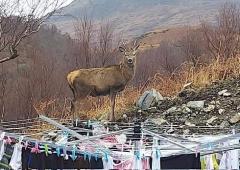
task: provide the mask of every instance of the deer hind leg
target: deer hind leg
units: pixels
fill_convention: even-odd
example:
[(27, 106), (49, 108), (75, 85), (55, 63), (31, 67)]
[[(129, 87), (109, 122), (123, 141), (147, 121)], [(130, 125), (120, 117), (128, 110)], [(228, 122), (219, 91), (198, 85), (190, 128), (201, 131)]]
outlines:
[(111, 92), (110, 95), (111, 111), (111, 116), (109, 113), (108, 116), (108, 120), (113, 121), (115, 121), (115, 104), (116, 92)]

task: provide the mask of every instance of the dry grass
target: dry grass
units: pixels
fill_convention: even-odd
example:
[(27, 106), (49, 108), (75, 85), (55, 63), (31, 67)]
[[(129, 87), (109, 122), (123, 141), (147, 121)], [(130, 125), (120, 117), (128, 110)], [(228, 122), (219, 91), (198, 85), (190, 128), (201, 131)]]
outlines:
[[(116, 109), (117, 117), (121, 116), (125, 112), (129, 112), (133, 109), (138, 98), (145, 90), (154, 88), (160, 92), (164, 96), (173, 96), (177, 94), (183, 87), (186, 83), (191, 82), (195, 88), (201, 88), (206, 86), (210, 84), (214, 81), (221, 80), (232, 77), (238, 77), (240, 74), (240, 57), (235, 57), (223, 61), (217, 60), (211, 63), (212, 64), (198, 66), (198, 68), (194, 68), (191, 64), (184, 64), (180, 72), (171, 76), (172, 77), (162, 75), (158, 73), (144, 84), (139, 87), (127, 87), (122, 93), (117, 96), (116, 105)], [(83, 107), (78, 109), (81, 110), (78, 114), (80, 118), (85, 119), (102, 119), (106, 118), (107, 113), (110, 112), (110, 105), (108, 97), (94, 98), (90, 97), (80, 103), (84, 103)], [(64, 107), (66, 108), (67, 105), (65, 101), (65, 105), (60, 113), (53, 108), (56, 107), (56, 102), (49, 102), (47, 103), (42, 103), (38, 108), (39, 112), (45, 112), (51, 108), (51, 116), (64, 117), (69, 117), (71, 116)]]

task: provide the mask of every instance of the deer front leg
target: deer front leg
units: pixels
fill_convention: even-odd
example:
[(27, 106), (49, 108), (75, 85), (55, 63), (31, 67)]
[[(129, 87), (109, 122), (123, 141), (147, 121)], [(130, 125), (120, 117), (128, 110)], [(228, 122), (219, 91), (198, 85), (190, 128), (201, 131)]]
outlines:
[[(110, 92), (110, 98), (111, 108), (111, 112), (110, 121), (115, 121), (115, 112), (114, 114), (115, 104), (116, 92), (112, 92), (111, 94)], [(108, 114), (108, 118), (109, 120), (109, 116)]]

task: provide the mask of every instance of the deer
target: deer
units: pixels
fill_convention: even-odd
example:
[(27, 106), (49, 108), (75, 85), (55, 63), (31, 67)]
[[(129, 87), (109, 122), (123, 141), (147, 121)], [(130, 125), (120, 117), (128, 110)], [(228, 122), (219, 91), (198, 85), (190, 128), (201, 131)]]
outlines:
[(88, 96), (94, 97), (103, 96), (109, 96), (110, 100), (111, 109), (111, 113), (108, 113), (107, 118), (110, 121), (115, 121), (115, 101), (117, 93), (123, 91), (128, 83), (132, 80), (135, 74), (136, 66), (136, 57), (137, 51), (140, 45), (136, 40), (131, 48), (127, 48), (124, 42), (123, 45), (119, 46), (119, 50), (122, 54), (122, 59), (120, 63), (115, 65), (105, 66), (107, 67), (93, 68), (86, 68), (75, 70), (67, 74), (67, 78), (68, 84), (73, 94), (73, 100), (72, 98), (70, 109), (73, 114), (73, 118), (75, 118), (75, 103), (80, 100), (85, 98)]

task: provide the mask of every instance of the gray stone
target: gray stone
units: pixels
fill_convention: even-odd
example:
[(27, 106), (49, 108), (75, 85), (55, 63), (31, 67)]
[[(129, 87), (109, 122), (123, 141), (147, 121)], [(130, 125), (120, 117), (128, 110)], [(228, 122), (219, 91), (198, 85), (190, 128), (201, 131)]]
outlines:
[(220, 91), (219, 90), (218, 95), (221, 96), (225, 93), (227, 92), (226, 88), (225, 90)]
[(196, 125), (187, 120), (186, 122), (185, 120), (185, 125), (191, 127), (195, 127)]
[(167, 133), (171, 134), (174, 133), (174, 129), (173, 128), (169, 128), (171, 129), (167, 130)]
[(146, 110), (151, 107), (158, 105), (160, 102), (164, 100), (163, 96), (158, 92), (154, 89), (148, 91), (145, 91), (143, 94), (139, 99), (137, 102), (137, 107), (141, 108), (142, 110)]
[(228, 121), (232, 124), (234, 124), (239, 122), (240, 120), (240, 113), (235, 114), (232, 118), (231, 116), (231, 119)]
[(226, 128), (230, 126), (229, 122), (227, 121), (223, 121), (220, 125), (221, 128)]
[(187, 107), (195, 109), (199, 109), (200, 110), (204, 108), (204, 105), (205, 101), (201, 100), (203, 101), (190, 101), (187, 103)]
[(218, 112), (220, 114), (224, 113), (225, 111), (225, 109), (219, 109)]
[(187, 135), (191, 132), (190, 131), (189, 129), (185, 129), (184, 131), (183, 129), (183, 134), (186, 135)]
[(165, 118), (160, 117), (158, 118), (150, 120), (155, 124), (157, 125), (161, 125), (167, 123), (167, 120), (163, 119)]
[(205, 122), (208, 124), (211, 124), (216, 120), (219, 118), (215, 116), (213, 116)]
[(177, 107), (172, 107), (170, 108), (164, 112), (162, 113), (165, 115), (173, 113), (177, 111)]
[(229, 92), (227, 92), (222, 95), (225, 97), (230, 97), (232, 94)]
[(204, 108), (203, 111), (208, 113), (209, 112), (213, 111), (215, 109), (215, 105), (208, 105), (208, 107)]
[(181, 112), (185, 114), (191, 113), (192, 112), (191, 109), (190, 109), (185, 105), (183, 105), (181, 109)]

